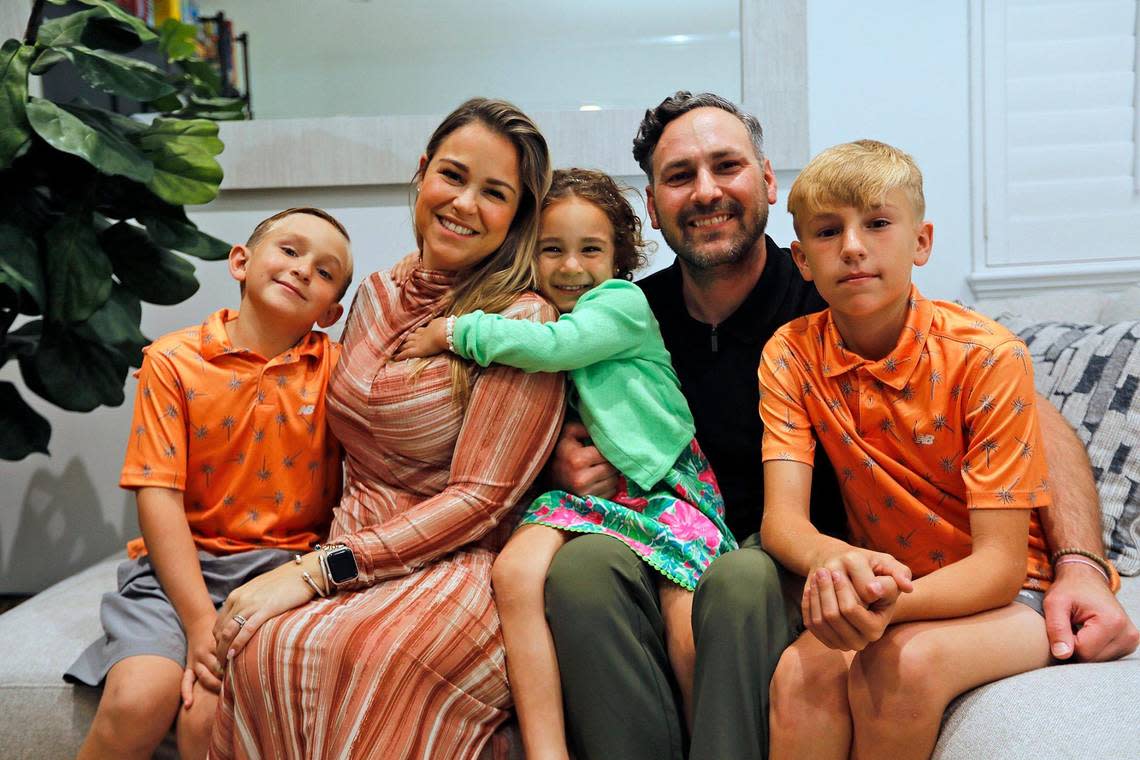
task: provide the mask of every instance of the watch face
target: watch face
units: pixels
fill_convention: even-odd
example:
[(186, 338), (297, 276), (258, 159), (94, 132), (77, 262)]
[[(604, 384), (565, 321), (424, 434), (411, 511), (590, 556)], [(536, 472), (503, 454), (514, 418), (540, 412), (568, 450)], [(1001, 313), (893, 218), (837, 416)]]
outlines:
[(334, 583), (342, 583), (356, 578), (358, 574), (356, 562), (351, 550), (343, 548), (329, 552), (326, 558), (330, 576)]

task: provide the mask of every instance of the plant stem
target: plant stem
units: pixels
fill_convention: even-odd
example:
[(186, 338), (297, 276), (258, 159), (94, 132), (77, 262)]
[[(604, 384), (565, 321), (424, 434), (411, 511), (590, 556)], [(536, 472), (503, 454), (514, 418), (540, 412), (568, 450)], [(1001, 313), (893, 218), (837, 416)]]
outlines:
[(24, 36), (24, 43), (28, 45), (34, 45), (38, 34), (38, 30), (42, 22), (44, 7), (44, 0), (35, 0)]

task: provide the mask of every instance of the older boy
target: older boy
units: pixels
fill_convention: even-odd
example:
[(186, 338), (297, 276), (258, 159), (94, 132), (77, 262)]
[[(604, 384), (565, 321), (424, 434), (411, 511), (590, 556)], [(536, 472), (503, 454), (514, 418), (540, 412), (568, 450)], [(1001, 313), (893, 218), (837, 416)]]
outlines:
[[(325, 334), (312, 331), (313, 323), (326, 328), (339, 319), (352, 270), (348, 234), (338, 221), (320, 209), (304, 207), (279, 212), (258, 224), (246, 244), (234, 246), (229, 255), (230, 275), (242, 285), (239, 311), (219, 310), (197, 326), (161, 337), (145, 350), (121, 486), (135, 491), (142, 537), (128, 544), (129, 559), (118, 568), (119, 591), (105, 595), (101, 614), (106, 634), (80, 657), (64, 678), (96, 686), (105, 680), (103, 697), (79, 758), (149, 758), (175, 720), (180, 757), (205, 758), (222, 670), (215, 651), (216, 608), (233, 588), (288, 561), (324, 536), (340, 486), (340, 451), (325, 427), (325, 387), (340, 350)], [(289, 566), (306, 594), (310, 583), (323, 583), (318, 564), (310, 560), (303, 566)]]
[[(933, 750), (945, 706), (956, 696), (977, 685), (1049, 664), (1051, 657), (1041, 603), (1053, 570), (1036, 509), (1052, 501), (1038, 428), (1031, 365), (1025, 345), (999, 325), (959, 305), (924, 299), (911, 282), (911, 268), (926, 263), (931, 251), (934, 227), (924, 219), (922, 177), (909, 155), (882, 143), (867, 140), (833, 147), (813, 159), (794, 182), (788, 203), (798, 237), (791, 254), (805, 280), (813, 281), (830, 308), (783, 326), (763, 350), (760, 373), (766, 501), (761, 533), (764, 548), (792, 572), (808, 578), (801, 607), (807, 631), (782, 655), (771, 688), (771, 757), (927, 758)], [(853, 544), (822, 534), (810, 523), (808, 507), (816, 438), (837, 470)], [(1104, 563), (1105, 580), (1119, 583), (1109, 564)]]

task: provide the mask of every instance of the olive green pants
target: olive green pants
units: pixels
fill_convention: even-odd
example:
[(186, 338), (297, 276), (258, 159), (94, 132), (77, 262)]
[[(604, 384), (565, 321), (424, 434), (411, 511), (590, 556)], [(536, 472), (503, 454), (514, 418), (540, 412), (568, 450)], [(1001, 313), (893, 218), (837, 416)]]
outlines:
[(585, 535), (568, 542), (557, 554), (548, 574), (546, 589), (547, 615), (554, 637), (561, 673), (569, 743), (578, 760), (683, 760), (689, 747), (688, 760), (746, 760), (766, 758), (768, 746), (768, 686), (781, 653), (799, 632), (802, 581), (782, 570), (759, 546), (759, 535), (750, 536), (741, 548), (716, 559), (696, 587), (693, 611), (693, 630), (696, 649), (693, 731), (688, 741), (679, 693), (669, 664), (657, 591), (658, 574), (618, 540), (602, 535)]

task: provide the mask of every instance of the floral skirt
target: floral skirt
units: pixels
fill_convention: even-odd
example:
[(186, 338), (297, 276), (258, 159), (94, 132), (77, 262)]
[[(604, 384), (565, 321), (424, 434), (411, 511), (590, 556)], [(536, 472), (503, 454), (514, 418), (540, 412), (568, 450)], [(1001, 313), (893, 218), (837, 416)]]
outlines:
[(538, 524), (573, 532), (609, 535), (621, 541), (650, 565), (676, 584), (691, 591), (708, 565), (720, 554), (738, 548), (724, 521), (724, 502), (711, 467), (694, 438), (663, 479), (650, 490), (645, 490), (621, 476), (618, 493), (611, 500), (590, 496), (581, 497), (562, 491), (550, 491), (536, 498), (524, 515), (520, 524)]

